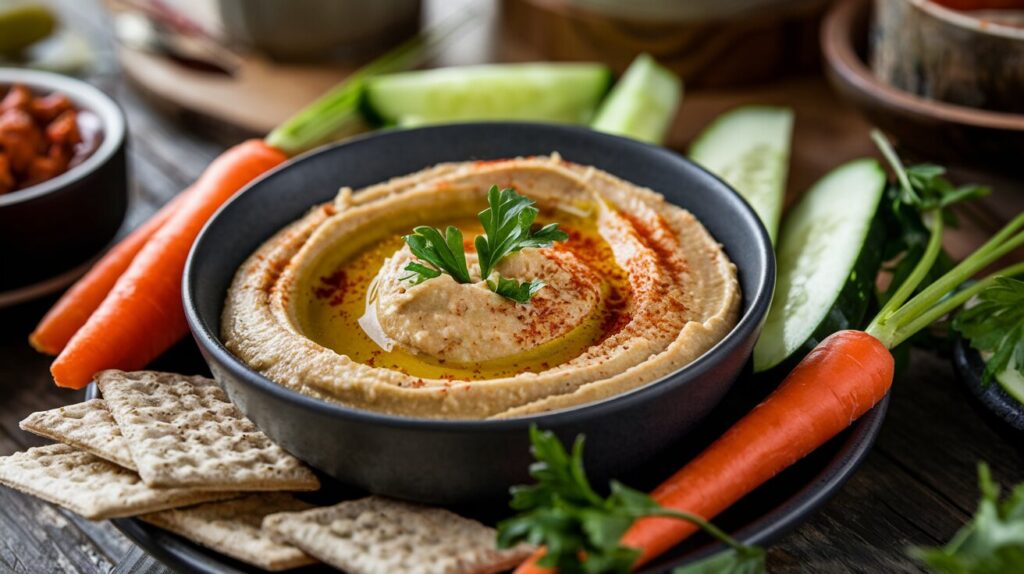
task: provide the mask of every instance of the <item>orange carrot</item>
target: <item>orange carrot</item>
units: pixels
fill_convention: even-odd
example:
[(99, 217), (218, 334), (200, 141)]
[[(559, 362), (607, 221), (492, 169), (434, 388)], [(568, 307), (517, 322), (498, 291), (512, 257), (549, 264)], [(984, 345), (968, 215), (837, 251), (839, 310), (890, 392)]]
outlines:
[[(697, 457), (652, 492), (653, 499), (665, 507), (691, 512), (706, 518), (713, 517), (768, 480), (841, 432), (883, 398), (890, 388), (894, 374), (894, 358), (883, 343), (865, 332), (848, 330), (832, 334), (807, 355), (772, 394)], [(643, 550), (638, 564), (645, 562), (665, 551), (695, 532), (696, 527), (684, 521), (650, 518), (637, 521), (624, 537), (623, 544)]]
[(144, 246), (85, 325), (75, 334), (51, 366), (51, 373), (59, 387), (83, 388), (97, 371), (110, 368), (130, 370), (141, 368), (166, 350), (187, 333), (180, 288), (186, 257), (201, 228), (219, 207), (249, 182), (288, 159), (283, 153), (259, 140), (249, 140), (228, 150), (212, 163), (193, 186), (193, 190), (166, 222)]
[(537, 565), (537, 563), (546, 553), (544, 547), (538, 549), (525, 561), (517, 567), (513, 574), (556, 574), (557, 570), (551, 568), (547, 568)]
[(57, 355), (100, 305), (135, 257), (153, 235), (181, 205), (191, 188), (177, 195), (152, 216), (113, 247), (55, 303), (29, 337), (30, 344), (38, 351), (52, 355)]
[[(894, 379), (894, 359), (883, 342), (866, 332), (847, 330), (829, 336), (807, 355), (772, 394), (694, 459), (652, 492), (653, 499), (666, 508), (692, 513), (710, 519), (841, 432), (883, 398)], [(698, 530), (692, 523), (671, 518), (653, 517), (637, 520), (623, 538), (622, 544), (643, 551), (636, 565), (646, 562), (674, 546)], [(544, 555), (541, 549), (516, 570), (516, 574), (537, 574), (554, 572), (537, 566), (535, 561)]]

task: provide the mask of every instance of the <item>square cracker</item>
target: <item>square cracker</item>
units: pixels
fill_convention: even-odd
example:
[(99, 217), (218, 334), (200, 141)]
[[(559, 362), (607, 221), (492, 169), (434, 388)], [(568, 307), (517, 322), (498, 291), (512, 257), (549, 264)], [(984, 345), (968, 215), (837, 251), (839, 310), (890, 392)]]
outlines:
[(256, 491), (277, 490), (317, 490), (320, 482), (309, 468), (275, 444), (241, 413), (212, 379), (149, 371), (127, 372), (109, 370), (96, 374), (96, 380), (110, 411), (128, 442), (129, 450), (143, 480), (150, 486), (169, 487), (195, 487), (207, 490)]
[(153, 488), (144, 484), (136, 473), (93, 455), (64, 444), (52, 444), (0, 458), (0, 484), (37, 497), (77, 513), (90, 520), (124, 517), (237, 496), (236, 492), (205, 492), (195, 489), (173, 488), (165, 489)]
[(352, 574), (387, 574), (397, 572), (421, 574), (487, 574), (507, 570), (528, 557), (532, 549), (525, 545), (506, 550), (497, 550), (495, 530), (477, 522), (442, 509), (411, 504), (375, 496), (365, 498), (302, 512), (269, 515), (263, 522), (263, 528), (278, 538), (287, 541), (326, 563)]
[(127, 444), (105, 403), (102, 399), (93, 399), (88, 401), (45, 411), (35, 412), (20, 422), (20, 428), (55, 441), (69, 445), (119, 465), (130, 470), (137, 470)]
[(279, 493), (260, 493), (229, 501), (208, 503), (186, 508), (168, 510), (141, 516), (142, 520), (177, 534), (208, 548), (269, 571), (280, 571), (315, 563), (317, 561), (292, 545), (273, 541), (269, 535), (261, 529), (262, 520), (267, 515), (275, 513), (306, 510), (313, 507), (289, 494)]

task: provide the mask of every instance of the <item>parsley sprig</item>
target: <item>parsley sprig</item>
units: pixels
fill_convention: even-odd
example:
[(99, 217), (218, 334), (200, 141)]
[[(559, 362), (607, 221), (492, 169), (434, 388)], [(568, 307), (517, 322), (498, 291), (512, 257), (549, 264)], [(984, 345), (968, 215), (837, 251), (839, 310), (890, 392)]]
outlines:
[(416, 276), (413, 280), (415, 284), (429, 279), (439, 277), (443, 272), (448, 274), (459, 283), (467, 283), (471, 282), (463, 246), (463, 236), (460, 230), (452, 226), (448, 226), (443, 237), (438, 229), (426, 226), (414, 227), (414, 234), (405, 236), (404, 239), (415, 256), (428, 263), (432, 267), (416, 262), (409, 263), (405, 269)]
[(983, 376), (983, 384), (989, 384), (995, 376), (1013, 366), (1024, 373), (1024, 281), (1006, 277), (996, 277), (991, 284), (978, 293), (979, 302), (975, 305), (964, 309), (954, 318), (953, 327), (969, 340), (972, 347), (980, 351), (991, 352), (992, 356), (987, 360)]
[[(990, 188), (975, 184), (956, 186), (947, 179), (945, 167), (929, 163), (904, 166), (889, 141), (877, 130), (870, 135), (897, 175), (897, 184), (887, 190), (888, 209), (882, 212), (889, 239), (882, 259), (895, 262), (888, 270), (891, 274), (890, 289), (880, 296), (882, 304), (887, 304), (897, 292), (898, 287), (905, 284), (919, 261), (934, 251), (935, 262), (920, 282), (927, 285), (954, 267), (952, 259), (942, 251), (940, 242), (943, 225), (954, 226), (958, 223), (949, 208), (956, 204), (986, 196), (991, 192)], [(925, 219), (926, 215), (931, 217), (930, 225)], [(902, 293), (904, 299), (911, 293)]]
[(537, 484), (513, 488), (511, 506), (519, 514), (498, 524), (498, 546), (505, 548), (521, 543), (546, 546), (546, 553), (538, 562), (539, 566), (556, 568), (560, 574), (599, 574), (628, 573), (639, 555), (638, 550), (621, 545), (620, 540), (635, 520), (648, 516), (670, 517), (691, 522), (730, 547), (728, 551), (676, 570), (675, 574), (695, 574), (699, 572), (741, 572), (755, 574), (764, 571), (764, 552), (760, 548), (743, 545), (701, 517), (661, 507), (646, 494), (614, 481), (610, 483), (611, 494), (604, 498), (590, 486), (583, 465), (583, 437), (578, 435), (570, 454), (553, 434), (533, 426), (530, 431), (531, 449), (536, 461), (529, 469)]
[(998, 574), (1012, 572), (1024, 572), (1024, 483), (1017, 485), (1006, 499), (1001, 502), (999, 488), (993, 480), (987, 464), (979, 463), (978, 468), (979, 485), (982, 495), (977, 512), (970, 522), (961, 529), (945, 547), (914, 548), (909, 552), (935, 574)]
[(946, 169), (941, 166), (926, 163), (905, 167), (905, 174), (909, 183), (909, 187), (901, 183), (901, 200), (905, 203), (916, 207), (923, 212), (934, 209), (944, 209), (966, 200), (980, 198), (992, 193), (989, 187), (976, 184), (967, 184), (959, 186), (955, 186), (945, 178)]
[(506, 188), (500, 191), (497, 186), (492, 186), (488, 193), (488, 208), (479, 213), (478, 217), (484, 229), (486, 235), (476, 237), (475, 244), (479, 258), (481, 276), (487, 278), (503, 258), (525, 248), (534, 248), (549, 247), (556, 241), (566, 241), (569, 235), (558, 229), (557, 222), (547, 225), (534, 232), (530, 230), (539, 212), (532, 200), (518, 194), (511, 188)]
[[(568, 235), (559, 229), (557, 223), (547, 224), (534, 232), (533, 225), (539, 212), (533, 201), (509, 188), (499, 190), (497, 186), (491, 186), (487, 196), (489, 207), (477, 215), (486, 233), (475, 238), (481, 276), (493, 292), (516, 302), (525, 304), (546, 284), (539, 279), (521, 283), (498, 275), (495, 268), (502, 259), (523, 249), (549, 247), (555, 242), (568, 240)], [(459, 283), (472, 283), (464, 250), (462, 233), (456, 227), (448, 226), (443, 236), (439, 230), (428, 226), (415, 227), (413, 234), (403, 237), (412, 252), (420, 261), (410, 262), (404, 269), (409, 273), (402, 278), (416, 284), (447, 274)]]
[(495, 272), (487, 279), (487, 283), (490, 289), (497, 294), (522, 304), (528, 303), (534, 295), (547, 284), (543, 280), (537, 279), (521, 283), (515, 280), (506, 278)]

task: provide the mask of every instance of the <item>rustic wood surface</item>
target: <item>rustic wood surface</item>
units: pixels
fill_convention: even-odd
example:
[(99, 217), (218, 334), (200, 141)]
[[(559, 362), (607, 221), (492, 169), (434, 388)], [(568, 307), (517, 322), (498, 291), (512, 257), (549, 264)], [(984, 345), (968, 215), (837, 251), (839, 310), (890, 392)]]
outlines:
[[(920, 569), (904, 555), (908, 545), (944, 543), (969, 516), (976, 506), (975, 463), (988, 460), (997, 479), (1005, 485), (1024, 480), (1024, 440), (1008, 435), (980, 412), (956, 378), (946, 353), (914, 352), (909, 369), (895, 385), (890, 410), (878, 442), (860, 470), (822, 510), (770, 549), (769, 568), (771, 572), (914, 572)], [(91, 79), (123, 105), (129, 120), (132, 205), (126, 227), (134, 226), (194, 179), (226, 143), (198, 134), (186, 120), (157, 113), (119, 74), (103, 22), (92, 4), (66, 0), (60, 4), (66, 19), (86, 27), (100, 45), (100, 70)], [(32, 498), (0, 487), (0, 572), (163, 573), (168, 570), (124, 538), (109, 522), (93, 523)], [(746, 101), (791, 104), (797, 109), (797, 131), (790, 187), (791, 198), (838, 161), (870, 151), (864, 123), (837, 102), (821, 81), (813, 79), (745, 92), (690, 93), (669, 143), (680, 150), (706, 121), (721, 110)], [(51, 298), (0, 312), (0, 456), (44, 442), (18, 429), (18, 421), (31, 412), (81, 400), (82, 393), (56, 389), (48, 373), (49, 358), (37, 354), (26, 344), (26, 335), (51, 302)], [(959, 255), (984, 239), (1000, 222), (1023, 209), (1024, 183), (1003, 181), (998, 193), (967, 215), (963, 229), (952, 235), (948, 247)], [(202, 365), (175, 365), (190, 371)]]

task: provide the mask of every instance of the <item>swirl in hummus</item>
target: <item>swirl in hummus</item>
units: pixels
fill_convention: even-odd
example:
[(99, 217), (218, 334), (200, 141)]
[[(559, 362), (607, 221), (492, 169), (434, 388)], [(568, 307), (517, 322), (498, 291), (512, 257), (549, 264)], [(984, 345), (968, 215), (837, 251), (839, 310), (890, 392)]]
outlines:
[[(741, 298), (735, 267), (717, 242), (691, 213), (666, 202), (662, 196), (591, 167), (574, 164), (555, 156), (444, 164), (354, 192), (345, 188), (335, 202), (319, 206), (269, 239), (240, 267), (229, 290), (220, 328), (228, 348), (254, 369), (287, 388), (355, 408), (415, 417), (469, 419), (516, 417), (590, 403), (647, 385), (695, 360), (722, 339), (737, 322)], [(524, 249), (498, 262), (497, 272), (520, 281), (540, 279), (546, 283), (525, 305), (495, 294), (481, 277), (472, 237), (483, 232), (475, 215), (487, 206), (487, 192), (492, 184), (512, 188), (537, 203), (539, 223), (557, 222), (570, 238), (547, 247)], [(449, 274), (411, 285), (404, 267), (416, 259), (402, 237), (417, 225), (454, 225), (463, 232), (471, 281), (459, 284)]]

